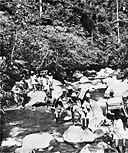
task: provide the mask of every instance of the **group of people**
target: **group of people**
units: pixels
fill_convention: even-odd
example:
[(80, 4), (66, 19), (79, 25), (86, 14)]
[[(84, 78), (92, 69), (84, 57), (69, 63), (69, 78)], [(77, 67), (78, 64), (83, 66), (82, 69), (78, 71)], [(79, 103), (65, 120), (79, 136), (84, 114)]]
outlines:
[(21, 79), (21, 81), (15, 83), (15, 84), (12, 89), (13, 94), (14, 96), (14, 100), (18, 107), (21, 103), (22, 107), (25, 107), (25, 104), (28, 103), (29, 99), (28, 94), (29, 90), (29, 86), (28, 83), (24, 77)]
[[(64, 90), (62, 95), (55, 101), (55, 115), (56, 121), (63, 117), (63, 113), (66, 111), (69, 116), (71, 116), (71, 120), (74, 125), (79, 125), (81, 126), (83, 130), (89, 128), (88, 126), (91, 118), (94, 117), (94, 109), (92, 100), (90, 94), (89, 90), (85, 90), (84, 88), (84, 93), (82, 97), (80, 92), (78, 94), (71, 88), (70, 87), (67, 91), (65, 90)], [(109, 119), (111, 120), (111, 124), (112, 130), (111, 128), (110, 136), (113, 142), (115, 142), (115, 146), (118, 152), (122, 152), (120, 150), (119, 144), (120, 146), (120, 140), (122, 140), (122, 144), (121, 144), (123, 152), (125, 152), (126, 140), (127, 138), (126, 125), (124, 121), (124, 115), (123, 107), (122, 109), (118, 109), (114, 110), (111, 111), (111, 114), (113, 114), (113, 118)]]
[[(127, 117), (128, 119), (127, 111), (128, 95), (127, 93), (126, 93), (122, 95), (122, 104), (120, 104), (120, 106), (114, 109), (107, 110), (108, 117), (112, 122), (112, 127), (113, 127), (110, 133), (111, 133), (113, 140), (115, 140), (114, 143), (115, 141), (115, 146), (118, 152), (121, 153), (119, 152), (125, 153), (126, 146), (127, 132), (126, 130), (127, 126)], [(121, 149), (120, 150), (120, 145), (123, 148)]]
[(32, 71), (31, 74), (30, 79), (30, 83), (32, 86), (32, 88), (34, 92), (39, 90), (40, 91), (45, 91), (47, 95), (52, 96), (53, 84), (53, 77), (51, 73), (49, 72), (48, 74), (47, 70), (45, 73), (45, 71), (41, 73), (37, 74)]
[(56, 100), (54, 104), (55, 108), (55, 118), (57, 122), (60, 119), (62, 119), (62, 115), (63, 115), (65, 111), (69, 117), (70, 115), (69, 119), (71, 119), (72, 123), (75, 124), (80, 124), (83, 129), (87, 128), (89, 124), (89, 115), (94, 115), (93, 113), (93, 109), (92, 100), (90, 96), (89, 90), (85, 91), (85, 95), (84, 95), (83, 99), (80, 99), (79, 93), (76, 93), (70, 86), (67, 91), (65, 89), (63, 92), (61, 96)]
[[(68, 88), (64, 88), (62, 93), (59, 98), (53, 100), (51, 108), (53, 108), (56, 122), (62, 121), (64, 119), (71, 120), (74, 125), (80, 125), (84, 131), (88, 127), (90, 121), (90, 118), (94, 117), (94, 112), (93, 101), (91, 98), (89, 89), (82, 89), (81, 92), (77, 93), (70, 85)], [(46, 94), (46, 102), (51, 98), (52, 100), (53, 80), (53, 76), (49, 73), (44, 72), (37, 75), (33, 72), (31, 72), (30, 81), (30, 83), (34, 92), (38, 90), (40, 91), (44, 91)], [(125, 149), (126, 139), (126, 134), (125, 125), (121, 117), (121, 110), (117, 110), (119, 111), (112, 112), (110, 113), (114, 113), (112, 121), (113, 129), (111, 133), (115, 142), (117, 150), (119, 151), (119, 140), (122, 139), (123, 141), (123, 149)], [(29, 86), (27, 81), (26, 81), (24, 77), (23, 77), (20, 82), (16, 82), (16, 83), (12, 90), (14, 94), (15, 102), (16, 100), (17, 105), (19, 104), (19, 100), (23, 100), (22, 101), (23, 108), (28, 101), (28, 96), (27, 94), (29, 90)], [(126, 100), (123, 96), (123, 101), (126, 105), (127, 98)], [(124, 110), (123, 107), (122, 110)]]
[(111, 121), (111, 127), (110, 132), (109, 134), (112, 139), (112, 142), (114, 142), (114, 145), (117, 151), (117, 152), (121, 153), (125, 153), (126, 145), (127, 133), (127, 129), (126, 131), (127, 126), (124, 122), (124, 116), (122, 110), (123, 109), (113, 109), (115, 110), (111, 110), (111, 116), (112, 114)]
[(37, 74), (35, 72), (31, 71), (30, 78), (27, 80), (29, 80), (28, 82), (24, 76), (23, 76), (19, 82), (16, 82), (12, 89), (12, 91), (14, 95), (14, 100), (18, 106), (20, 104), (23, 106), (21, 107), (25, 107), (25, 104), (28, 103), (29, 98), (28, 96), (28, 92), (32, 91), (36, 92), (34, 91), (41, 91), (45, 92), (46, 95), (45, 100), (46, 101), (48, 101), (48, 99), (52, 98), (53, 84), (53, 77), (51, 73), (46, 71), (45, 73), (45, 71), (41, 73)]

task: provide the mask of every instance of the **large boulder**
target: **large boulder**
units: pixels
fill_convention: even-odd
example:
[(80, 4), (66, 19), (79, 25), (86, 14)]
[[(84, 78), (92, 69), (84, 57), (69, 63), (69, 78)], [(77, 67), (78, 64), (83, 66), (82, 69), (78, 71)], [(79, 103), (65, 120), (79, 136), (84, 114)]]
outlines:
[(126, 92), (128, 90), (128, 86), (127, 79), (121, 82), (119, 79), (119, 81), (115, 81), (109, 85), (105, 92), (105, 96), (109, 96), (108, 97), (110, 96), (110, 92), (113, 92), (114, 93), (114, 97), (118, 97), (122, 96), (124, 92)]
[(64, 132), (63, 136), (65, 141), (70, 143), (75, 144), (86, 142), (93, 142), (95, 138), (94, 137), (93, 133), (89, 130), (88, 129), (84, 130), (79, 126), (73, 126), (75, 125), (71, 126)]
[(99, 89), (103, 89), (107, 88), (106, 84), (101, 81), (103, 80), (99, 79), (94, 79), (96, 80), (92, 80), (92, 84), (94, 89), (96, 90)]
[(63, 92), (62, 87), (57, 85), (53, 85), (53, 89), (52, 94), (53, 100), (54, 98), (58, 99), (62, 93)]
[(91, 82), (89, 80), (86, 76), (82, 76), (79, 81), (80, 83), (84, 83)]
[(79, 83), (75, 85), (73, 85), (74, 90), (76, 90), (82, 92), (79, 90), (86, 90), (86, 92), (89, 88), (90, 91), (93, 91), (94, 87), (91, 82), (87, 82), (89, 83)]
[(106, 70), (105, 69), (101, 69), (98, 73), (97, 71), (97, 76), (94, 78), (105, 78), (109, 76), (106, 72)]
[(27, 107), (28, 105), (32, 105), (38, 102), (40, 102), (45, 103), (44, 99), (45, 97), (45, 93), (41, 91), (38, 91), (34, 92), (32, 91), (28, 93), (28, 97), (29, 95), (30, 97), (31, 98), (29, 104), (28, 102)]
[(33, 151), (31, 150), (38, 149), (42, 149), (46, 148), (50, 146), (50, 142), (54, 139), (53, 135), (48, 133), (38, 133), (34, 134), (31, 134), (24, 137), (22, 141), (22, 147), (20, 149), (16, 150), (16, 152), (21, 153), (30, 153)]
[(53, 86), (62, 86), (62, 83), (60, 81), (53, 79)]
[[(46, 95), (45, 92), (39, 91), (35, 91), (37, 92), (30, 91), (28, 94), (29, 97), (30, 95), (31, 99), (29, 103), (29, 104), (26, 105), (32, 105), (38, 102), (40, 102), (45, 103), (45, 99)], [(53, 89), (52, 94), (53, 100), (55, 97), (55, 99), (59, 98), (59, 97), (62, 93), (62, 89), (61, 84), (62, 86), (61, 82), (57, 81), (58, 80), (53, 80)]]
[(3, 141), (2, 142), (1, 146), (4, 147), (10, 147), (17, 146), (21, 146), (21, 142), (16, 139), (17, 138), (10, 138), (12, 137), (8, 138)]
[(105, 68), (107, 74), (110, 75), (112, 75), (114, 72), (115, 71), (108, 67)]
[(22, 143), (22, 148), (30, 148), (35, 149), (42, 148), (46, 148), (50, 145), (50, 141), (54, 139), (53, 138), (52, 134), (46, 133), (37, 133), (35, 134), (31, 134), (24, 137)]
[(114, 77), (108, 77), (104, 79), (103, 80), (103, 81), (108, 87), (114, 85), (120, 84), (121, 82), (121, 80), (117, 79), (116, 76), (112, 76)]
[(89, 121), (89, 126), (88, 124), (89, 129), (92, 129), (90, 130), (95, 131), (98, 127), (102, 125), (104, 121), (104, 118), (103, 117), (99, 118), (101, 117), (93, 117), (95, 118), (91, 118)]

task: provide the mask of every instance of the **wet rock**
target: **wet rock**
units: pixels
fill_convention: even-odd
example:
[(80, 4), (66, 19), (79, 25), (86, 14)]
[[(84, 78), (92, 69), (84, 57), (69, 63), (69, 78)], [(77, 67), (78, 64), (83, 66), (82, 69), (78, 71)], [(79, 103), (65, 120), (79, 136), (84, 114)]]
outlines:
[(89, 80), (86, 76), (82, 76), (79, 81), (80, 83), (84, 83), (91, 82)]
[(92, 118), (89, 120), (89, 126), (88, 124), (89, 129), (92, 129), (90, 130), (95, 131), (101, 124), (102, 126), (102, 124), (104, 120), (104, 118), (96, 117)]
[(69, 142), (70, 143), (77, 144), (78, 143), (89, 142), (93, 142), (95, 138), (94, 137), (93, 133), (89, 130), (88, 129), (84, 130), (79, 126), (73, 126), (75, 125), (71, 126), (64, 132), (63, 136), (65, 141)]
[(99, 89), (106, 89), (108, 87), (106, 85), (102, 83), (99, 83), (95, 85), (94, 86), (93, 88), (96, 90)]
[(96, 78), (105, 78), (113, 74), (114, 72), (115, 71), (110, 68), (106, 67), (105, 69), (101, 69), (98, 73), (97, 71), (97, 75)]
[(101, 69), (98, 73), (97, 71), (97, 75), (96, 78), (105, 78), (109, 76), (109, 74), (107, 74), (105, 69)]
[(19, 142), (14, 138), (9, 138), (3, 141), (2, 142), (1, 146), (5, 146), (10, 147), (17, 145), (15, 146), (21, 146), (21, 142)]
[(55, 137), (54, 135), (55, 140), (60, 143), (64, 142), (64, 138), (60, 135), (56, 135)]
[(52, 135), (53, 134), (45, 133), (38, 133), (36, 134), (31, 134), (24, 137), (22, 141), (22, 147), (15, 150), (17, 151), (14, 152), (19, 153), (33, 153), (31, 152), (35, 149), (43, 149), (49, 147), (50, 145), (51, 140), (52, 140), (54, 139)]
[(15, 122), (11, 122), (6, 125), (10, 126), (16, 126), (23, 123), (23, 121), (13, 121)]
[(17, 148), (15, 151), (15, 153), (22, 153), (21, 150), (22, 152), (22, 148)]
[(32, 134), (28, 135), (23, 138), (22, 147), (25, 148), (34, 148), (32, 149), (41, 148), (47, 148), (48, 147), (50, 142), (53, 138), (54, 137), (50, 134), (48, 133), (39, 133), (35, 134)]
[(19, 127), (15, 127), (13, 128), (12, 128), (9, 134), (11, 137), (15, 137), (24, 132), (26, 129), (24, 129)]
[(53, 79), (53, 86), (61, 86), (62, 84), (60, 81)]
[(15, 153), (33, 153), (33, 149), (29, 148), (17, 148), (15, 151)]
[(55, 90), (52, 91), (52, 95), (53, 99), (56, 98), (56, 99), (59, 98), (59, 97), (62, 93), (62, 87), (60, 86), (53, 85), (53, 89)]
[(32, 105), (38, 102), (46, 103), (44, 102), (45, 94), (45, 93), (41, 91), (32, 92), (34, 91), (32, 91), (28, 93), (28, 96), (32, 97), (31, 98), (30, 102), (27, 104), (25, 105), (27, 106)]
[(48, 149), (48, 151), (50, 151), (55, 147), (52, 146), (51, 145)]
[(113, 96), (116, 97), (122, 96), (125, 91), (126, 93), (126, 91), (128, 88), (128, 82), (127, 84), (128, 80), (126, 79), (123, 81), (112, 78), (113, 79), (110, 79), (107, 83), (108, 88), (106, 90), (104, 96), (107, 97), (107, 96), (110, 97), (110, 92), (113, 92), (114, 93)]
[(103, 136), (104, 134), (103, 130), (99, 128), (100, 129), (96, 129), (94, 132), (95, 138), (98, 138)]

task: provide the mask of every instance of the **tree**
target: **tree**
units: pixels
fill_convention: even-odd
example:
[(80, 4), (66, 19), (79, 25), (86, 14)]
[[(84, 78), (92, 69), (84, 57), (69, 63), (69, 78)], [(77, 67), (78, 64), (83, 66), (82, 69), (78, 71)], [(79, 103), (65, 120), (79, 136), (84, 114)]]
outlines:
[(119, 12), (119, 18), (120, 38), (121, 42), (119, 45), (117, 41), (116, 14), (116, 1), (94, 0), (73, 0), (75, 1), (67, 0), (63, 1), (57, 0), (46, 0), (42, 1), (42, 12), (40, 16), (39, 1), (32, 0), (34, 1), (27, 0), (21, 1), (15, 0), (11, 2), (7, 0), (1, 2), (2, 9), (5, 14), (4, 17), (8, 19), (2, 22), (5, 27), (1, 34), (0, 43), (1, 41), (1, 55), (6, 57), (8, 59), (8, 63), (14, 63), (11, 65), (17, 65), (13, 62), (16, 60), (24, 61), (25, 65), (21, 66), (21, 72), (23, 67), (36, 70), (48, 69), (56, 74), (60, 74), (64, 71), (68, 74), (73, 71), (77, 69), (84, 70), (88, 68), (91, 69), (101, 68), (107, 66), (116, 68), (119, 67), (127, 67), (127, 59), (126, 57), (127, 53), (126, 46), (122, 52), (121, 45), (124, 44), (127, 46), (128, 41), (128, 37), (127, 30), (128, 32), (127, 19), (128, 15), (126, 11), (127, 5), (128, 7), (128, 2), (124, 0), (125, 4), (125, 10), (122, 7), (123, 2), (120, 3)]

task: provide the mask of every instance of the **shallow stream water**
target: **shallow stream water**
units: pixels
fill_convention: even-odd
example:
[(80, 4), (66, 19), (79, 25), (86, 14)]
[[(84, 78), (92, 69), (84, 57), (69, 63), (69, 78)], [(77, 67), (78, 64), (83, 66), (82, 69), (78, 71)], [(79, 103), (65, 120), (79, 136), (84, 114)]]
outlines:
[[(29, 107), (25, 109), (14, 110), (10, 110), (6, 111), (5, 120), (6, 118), (5, 123), (3, 135), (3, 139), (10, 138), (8, 137), (16, 138), (20, 140), (21, 139), (25, 136), (32, 133), (46, 132), (52, 130), (52, 129), (56, 129), (59, 133), (63, 134), (66, 129), (72, 124), (70, 123), (65, 123), (67, 124), (62, 123), (62, 124), (54, 122), (54, 116), (52, 113), (48, 112), (45, 111), (46, 108), (43, 106), (44, 107), (39, 107), (36, 111), (32, 111)], [(66, 143), (62, 143), (62, 144), (56, 146), (52, 152), (56, 152), (58, 151), (62, 153), (74, 153), (76, 150), (73, 146)], [(98, 100), (101, 97), (103, 97), (104, 91), (105, 90), (97, 90), (91, 94), (91, 96), (94, 100)], [(3, 150), (1, 150), (1, 153), (13, 153), (15, 149), (15, 147), (6, 147), (8, 148), (3, 148)], [(46, 152), (48, 152), (47, 149)]]

